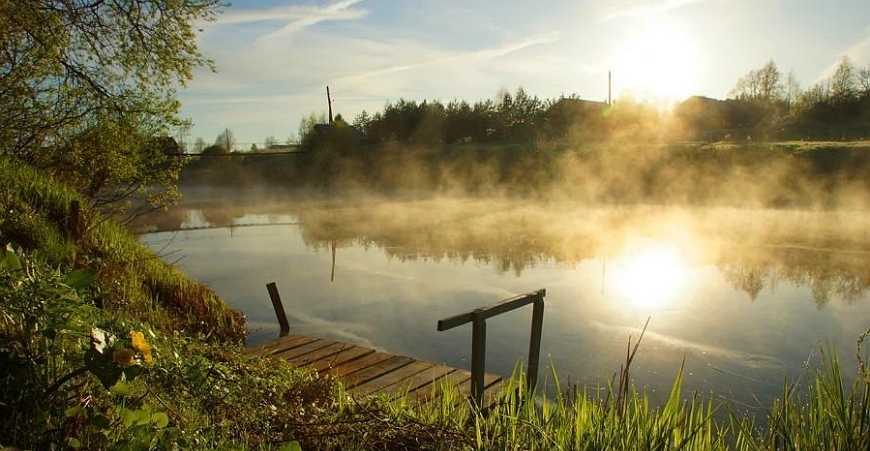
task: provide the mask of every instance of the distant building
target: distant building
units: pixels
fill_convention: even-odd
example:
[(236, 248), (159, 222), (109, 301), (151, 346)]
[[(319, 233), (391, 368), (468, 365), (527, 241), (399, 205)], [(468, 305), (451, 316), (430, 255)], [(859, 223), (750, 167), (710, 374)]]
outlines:
[(547, 112), (549, 132), (555, 138), (603, 138), (606, 133), (605, 117), (611, 105), (603, 101), (593, 101), (576, 98), (563, 98), (549, 107)]
[(273, 144), (269, 146), (264, 150), (259, 151), (261, 152), (292, 152), (298, 150), (298, 144)]

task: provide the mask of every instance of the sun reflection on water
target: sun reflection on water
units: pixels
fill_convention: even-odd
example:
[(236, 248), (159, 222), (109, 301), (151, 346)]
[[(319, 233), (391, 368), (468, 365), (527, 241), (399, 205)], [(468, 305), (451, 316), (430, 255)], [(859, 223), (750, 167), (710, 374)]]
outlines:
[(610, 275), (611, 285), (619, 298), (628, 301), (632, 306), (649, 310), (655, 310), (671, 307), (674, 301), (686, 285), (688, 280), (688, 267), (685, 259), (674, 245), (655, 244), (635, 251), (618, 260)]

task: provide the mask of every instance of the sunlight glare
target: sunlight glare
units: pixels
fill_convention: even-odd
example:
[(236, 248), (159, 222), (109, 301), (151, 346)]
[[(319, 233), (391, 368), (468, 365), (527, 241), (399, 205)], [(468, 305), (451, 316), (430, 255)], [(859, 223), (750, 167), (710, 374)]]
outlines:
[(689, 36), (676, 24), (663, 18), (657, 18), (638, 27), (627, 34), (616, 52), (616, 60), (614, 68), (614, 92), (628, 93), (637, 100), (669, 105), (683, 100), (696, 93), (698, 86), (698, 54)]
[(617, 264), (611, 279), (614, 288), (618, 295), (630, 302), (633, 306), (646, 309), (659, 309), (669, 305), (686, 284), (687, 280), (687, 265), (675, 247), (655, 246), (640, 251), (629, 256)]

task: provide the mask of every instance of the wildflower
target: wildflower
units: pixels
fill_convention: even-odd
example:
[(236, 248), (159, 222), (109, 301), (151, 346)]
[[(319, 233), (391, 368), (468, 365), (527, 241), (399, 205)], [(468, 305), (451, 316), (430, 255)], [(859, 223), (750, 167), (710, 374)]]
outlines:
[(137, 361), (133, 360), (135, 355), (133, 350), (125, 348), (118, 350), (113, 351), (113, 361), (120, 365), (129, 367), (135, 365)]
[(149, 343), (145, 340), (143, 332), (138, 331), (131, 331), (131, 343), (134, 349), (140, 353), (145, 363), (150, 364), (154, 361), (151, 354), (152, 349)]

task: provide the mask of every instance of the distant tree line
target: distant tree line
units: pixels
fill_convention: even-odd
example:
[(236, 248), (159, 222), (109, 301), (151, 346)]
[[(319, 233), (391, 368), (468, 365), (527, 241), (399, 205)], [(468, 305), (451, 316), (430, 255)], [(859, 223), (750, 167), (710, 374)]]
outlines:
[(842, 57), (830, 78), (802, 90), (793, 73), (783, 75), (772, 60), (760, 68), (751, 71), (739, 79), (726, 100), (722, 101), (701, 97), (693, 97), (675, 107), (675, 116), (682, 122), (684, 136), (702, 140), (750, 139), (773, 140), (797, 139), (818, 140), (850, 140), (870, 138), (870, 65), (858, 69), (848, 57)]
[(575, 94), (544, 100), (528, 93), (521, 87), (514, 91), (500, 90), (495, 99), (480, 100), (472, 104), (466, 101), (455, 100), (445, 104), (437, 100), (417, 102), (403, 99), (386, 105), (383, 111), (371, 115), (365, 110), (354, 119), (353, 126), (363, 132), (372, 143), (400, 142), (421, 145), (468, 143), (530, 143), (559, 140), (581, 136), (588, 139), (612, 139), (616, 126), (629, 120), (638, 123), (657, 121), (658, 113), (654, 107), (638, 103), (629, 98), (624, 98), (616, 105), (582, 99)]
[(773, 61), (740, 77), (726, 100), (695, 96), (675, 106), (672, 112), (664, 112), (656, 106), (624, 97), (611, 104), (581, 99), (578, 95), (543, 100), (519, 87), (516, 91), (500, 90), (495, 99), (480, 100), (472, 104), (464, 100), (454, 100), (446, 103), (436, 100), (417, 101), (402, 99), (386, 105), (382, 111), (373, 114), (364, 111), (355, 117), (349, 130), (345, 121), (337, 121), (334, 128), (315, 128), (327, 120), (312, 115), (300, 124), (300, 141), (306, 149), (339, 145), (352, 148), (361, 142), (353, 134), (364, 134), (366, 144), (400, 143), (421, 146), (464, 143), (573, 142), (605, 141), (622, 138), (636, 139), (641, 135), (665, 140), (682, 139), (709, 141), (728, 140), (825, 139), (857, 139), (870, 137), (870, 67), (856, 68), (849, 58), (843, 57), (831, 77), (802, 90), (793, 72), (783, 76)]

